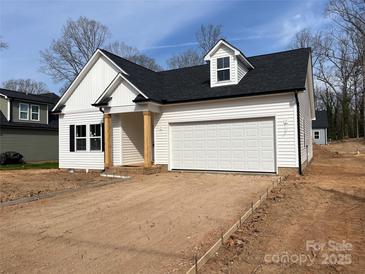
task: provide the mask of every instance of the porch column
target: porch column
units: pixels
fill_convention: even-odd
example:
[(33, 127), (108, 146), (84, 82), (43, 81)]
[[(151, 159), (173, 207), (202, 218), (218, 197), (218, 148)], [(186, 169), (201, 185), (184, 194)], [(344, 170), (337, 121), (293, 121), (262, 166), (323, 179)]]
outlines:
[(105, 168), (110, 168), (112, 165), (112, 155), (111, 136), (111, 114), (105, 113), (104, 116), (104, 164)]
[(152, 166), (152, 133), (152, 113), (149, 111), (145, 111), (143, 112), (144, 120), (144, 168), (148, 168)]

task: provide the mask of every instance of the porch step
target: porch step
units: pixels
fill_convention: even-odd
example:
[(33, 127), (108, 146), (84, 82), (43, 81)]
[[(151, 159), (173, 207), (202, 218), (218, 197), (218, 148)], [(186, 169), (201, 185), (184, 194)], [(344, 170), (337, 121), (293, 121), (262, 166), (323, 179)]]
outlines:
[(147, 175), (159, 173), (164, 171), (164, 170), (163, 166), (159, 165), (154, 165), (150, 168), (146, 168), (142, 166), (136, 165), (135, 166), (131, 165), (132, 166), (115, 166), (105, 170), (105, 174), (114, 175), (128, 176), (131, 175), (140, 174)]

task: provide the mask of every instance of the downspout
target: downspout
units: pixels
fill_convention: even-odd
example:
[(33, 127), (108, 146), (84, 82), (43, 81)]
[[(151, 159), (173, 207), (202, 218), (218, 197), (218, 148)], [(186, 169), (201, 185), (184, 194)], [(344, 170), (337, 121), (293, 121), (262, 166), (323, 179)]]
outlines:
[(295, 92), (295, 98), (297, 109), (297, 128), (298, 136), (297, 134), (298, 142), (298, 149), (299, 173), (301, 175), (303, 175), (302, 172), (301, 153), (301, 148), (300, 127), (300, 107), (299, 103), (298, 94), (299, 93)]

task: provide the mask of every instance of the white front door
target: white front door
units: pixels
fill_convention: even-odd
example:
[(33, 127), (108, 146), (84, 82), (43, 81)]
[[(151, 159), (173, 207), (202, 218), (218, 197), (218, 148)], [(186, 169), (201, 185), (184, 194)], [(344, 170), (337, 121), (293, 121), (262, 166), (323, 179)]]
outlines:
[(274, 123), (273, 118), (263, 119), (250, 119), (181, 123), (171, 124), (170, 146), (171, 150), (170, 155), (171, 159), (170, 164), (171, 169), (210, 170), (229, 171), (271, 172), (276, 172), (275, 164)]

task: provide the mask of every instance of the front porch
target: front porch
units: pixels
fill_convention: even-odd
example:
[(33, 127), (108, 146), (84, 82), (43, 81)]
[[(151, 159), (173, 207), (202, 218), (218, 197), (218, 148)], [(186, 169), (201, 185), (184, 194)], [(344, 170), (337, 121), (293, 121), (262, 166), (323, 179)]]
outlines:
[(105, 169), (114, 170), (118, 169), (124, 173), (133, 171), (138, 173), (151, 172), (151, 170), (159, 170), (159, 168), (153, 168), (153, 113), (150, 111), (137, 111), (135, 112), (113, 113), (104, 112), (104, 165)]

